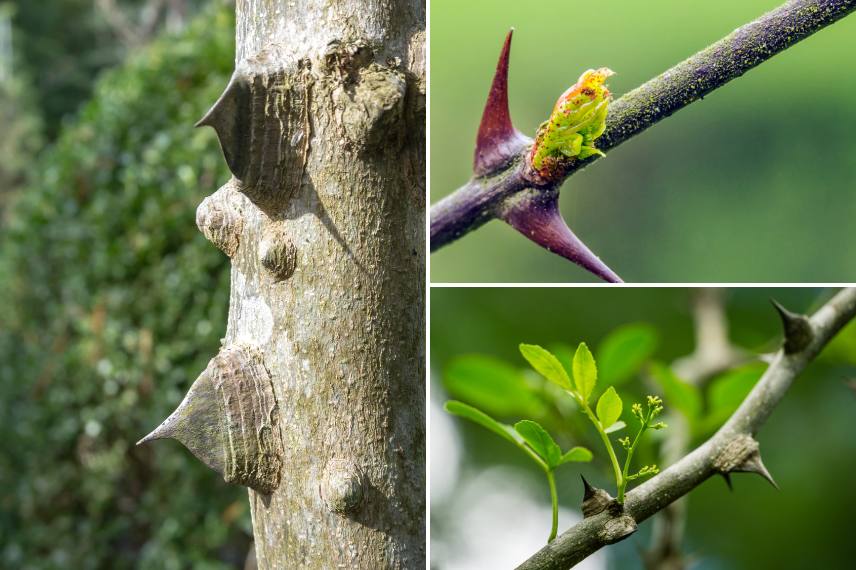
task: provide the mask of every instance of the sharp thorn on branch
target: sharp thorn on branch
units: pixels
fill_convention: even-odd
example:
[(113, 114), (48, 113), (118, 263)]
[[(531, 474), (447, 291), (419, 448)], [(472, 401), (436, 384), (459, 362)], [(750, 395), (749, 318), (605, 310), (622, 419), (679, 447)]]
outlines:
[(805, 349), (811, 342), (813, 338), (813, 330), (809, 319), (804, 315), (791, 312), (772, 298), (771, 302), (781, 318), (785, 336), (784, 347), (785, 354), (792, 354), (797, 353)]
[(558, 207), (558, 191), (548, 191), (528, 190), (513, 197), (501, 206), (499, 217), (529, 239), (544, 248), (577, 264), (605, 281), (613, 283), (622, 283), (622, 279), (600, 260), (569, 228), (562, 217)]
[(614, 498), (602, 489), (594, 487), (581, 475), (584, 486), (584, 495), (581, 507), (582, 515), (586, 518), (593, 516), (603, 511), (615, 503)]
[(743, 463), (734, 468), (733, 471), (752, 473), (758, 474), (771, 484), (774, 488), (779, 489), (779, 487), (764, 464), (759, 451), (756, 451), (747, 456)]
[(474, 160), (474, 172), (476, 176), (482, 176), (495, 172), (504, 166), (533, 141), (514, 128), (510, 116), (508, 101), (508, 71), (513, 28), (507, 34), (499, 59), (478, 131)]
[(583, 502), (584, 502), (590, 499), (594, 496), (596, 490), (585, 478), (581, 473), (580, 476), (584, 486), (584, 491)]

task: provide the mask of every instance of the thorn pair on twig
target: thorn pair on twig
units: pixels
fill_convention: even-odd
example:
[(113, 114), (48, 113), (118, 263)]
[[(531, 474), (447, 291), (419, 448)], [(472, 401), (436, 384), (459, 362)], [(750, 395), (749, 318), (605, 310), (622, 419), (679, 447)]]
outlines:
[[(551, 252), (566, 258), (608, 282), (621, 283), (621, 279), (592, 252), (570, 229), (561, 215), (558, 205), (558, 190), (554, 188), (535, 188), (533, 183), (533, 187), (512, 196), (498, 207), (497, 216), (532, 241)], [(508, 103), (508, 71), (513, 28), (507, 35), (500, 55), (479, 128), (474, 158), (474, 172), (477, 177), (489, 176), (508, 166), (533, 141), (515, 128), (511, 121)]]

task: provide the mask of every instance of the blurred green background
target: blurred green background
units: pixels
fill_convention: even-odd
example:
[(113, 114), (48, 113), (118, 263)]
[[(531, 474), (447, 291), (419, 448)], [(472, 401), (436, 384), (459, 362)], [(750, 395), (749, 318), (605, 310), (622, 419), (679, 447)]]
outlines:
[[(691, 308), (694, 291), (680, 288), (649, 289), (557, 288), (433, 288), (431, 302), (431, 537), (432, 569), (511, 568), (544, 545), (550, 526), (550, 498), (543, 473), (512, 445), (479, 426), (445, 413), (440, 406), (451, 397), (468, 400), (461, 386), (474, 387), (473, 367), (462, 366), (473, 354), (497, 360), (534, 387), (544, 384), (517, 352), (522, 341), (549, 347), (587, 342), (598, 359), (601, 378), (597, 394), (604, 388), (603, 340), (620, 326), (644, 322), (655, 331), (658, 341), (650, 361), (668, 364), (693, 351), (695, 340)], [(856, 395), (847, 382), (856, 373), (856, 326), (851, 322), (797, 380), (758, 435), (765, 462), (782, 490), (776, 491), (756, 475), (734, 474), (732, 493), (721, 478), (709, 479), (689, 495), (688, 526), (684, 546), (698, 570), (761, 569), (850, 568), (856, 553), (848, 530), (856, 500), (851, 476), (856, 470)], [(556, 471), (560, 505), (560, 532), (577, 521), (582, 494), (581, 473), (596, 485), (614, 492), (614, 482), (601, 444), (590, 425), (578, 424), (581, 413), (549, 404), (544, 406), (519, 397), (481, 406), (507, 424), (528, 417), (542, 423), (564, 448), (584, 444), (596, 454), (593, 463), (564, 465)], [(772, 296), (794, 311), (811, 312), (833, 293), (828, 289), (730, 289), (722, 295), (731, 342), (754, 355), (771, 352), (781, 343), (780, 322), (769, 301)], [(653, 521), (646, 521), (634, 536), (589, 558), (582, 568), (642, 569), (639, 552), (648, 548)], [(647, 378), (648, 364), (618, 387), (626, 408), (649, 392), (663, 394)], [(674, 417), (665, 416), (670, 428), (652, 434), (653, 447), (642, 451), (635, 464), (655, 462), (667, 468), (654, 448), (678, 426)], [(766, 366), (756, 360), (737, 368), (754, 382)], [(710, 410), (713, 391), (728, 376), (722, 373), (707, 384), (705, 409)], [(666, 398), (666, 413), (675, 413), (674, 402)], [(495, 373), (488, 377), (497, 382), (507, 376)]]
[(252, 542), (246, 490), (227, 485), (174, 441), (138, 447), (134, 443), (165, 419), (216, 351), (225, 331), (229, 289), (228, 260), (195, 229), (195, 207), (230, 177), (211, 131), (192, 128), (225, 87), (234, 61), (234, 6), (222, 1), (64, 0), (0, 2), (0, 176), (0, 478), (0, 567), (36, 569), (154, 568), (243, 568)]
[[(853, 221), (856, 216), (856, 106), (852, 105), (856, 84), (856, 16), (850, 16), (800, 43), (609, 153), (609, 158), (568, 179), (561, 194), (561, 208), (570, 225), (606, 263), (629, 282), (842, 282), (856, 280), (856, 249), (851, 246)], [(591, 4), (554, 0), (520, 2), (513, 0), (433, 0), (431, 6), (431, 201), (436, 202), (470, 178), (476, 130), (504, 35), (515, 26), (509, 81), (511, 113), (516, 126), (530, 136), (547, 116), (557, 97), (586, 69), (605, 65), (616, 71), (609, 84), (616, 98), (776, 6), (781, 0), (606, 2)], [(594, 278), (574, 265), (539, 248), (496, 220), (430, 256), (433, 282), (589, 282)]]

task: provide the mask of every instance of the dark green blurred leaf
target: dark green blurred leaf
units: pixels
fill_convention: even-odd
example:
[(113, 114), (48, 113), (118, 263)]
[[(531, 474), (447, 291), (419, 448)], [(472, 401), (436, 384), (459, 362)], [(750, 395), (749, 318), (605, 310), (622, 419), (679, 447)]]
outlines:
[(655, 380), (662, 389), (666, 407), (672, 407), (682, 413), (691, 423), (697, 420), (702, 410), (702, 400), (700, 392), (697, 387), (686, 382), (676, 376), (671, 369), (660, 363), (654, 362), (651, 367), (651, 371)]
[(708, 390), (708, 407), (709, 411), (700, 429), (701, 434), (717, 429), (739, 406), (766, 370), (766, 366), (761, 363), (753, 363), (753, 364), (730, 371), (716, 378), (712, 381)]
[(657, 333), (650, 325), (642, 323), (634, 323), (619, 327), (613, 331), (601, 342), (597, 352), (597, 360), (601, 382), (608, 384), (617, 385), (626, 381), (636, 374), (655, 351), (658, 343)]
[(444, 386), (452, 397), (476, 406), (491, 415), (504, 417), (515, 416), (540, 416), (544, 411), (544, 406), (525, 381), (520, 371), (495, 358), (479, 355), (466, 355), (454, 359), (446, 369), (443, 379)]

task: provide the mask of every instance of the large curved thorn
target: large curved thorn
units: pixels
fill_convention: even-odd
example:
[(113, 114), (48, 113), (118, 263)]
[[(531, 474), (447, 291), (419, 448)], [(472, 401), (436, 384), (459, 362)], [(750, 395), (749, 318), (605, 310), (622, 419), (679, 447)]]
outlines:
[(479, 128), (474, 159), (474, 172), (476, 176), (483, 176), (499, 169), (520, 153), (525, 146), (531, 143), (530, 139), (515, 129), (510, 118), (508, 102), (508, 72), (511, 42), (514, 29), (508, 32), (500, 55)]
[(527, 190), (513, 197), (503, 206), (499, 217), (515, 228), (519, 232), (542, 247), (575, 263), (604, 280), (613, 283), (622, 283), (622, 279), (600, 260), (569, 228), (562, 217), (558, 207), (558, 193), (554, 191), (546, 193), (535, 190)]

